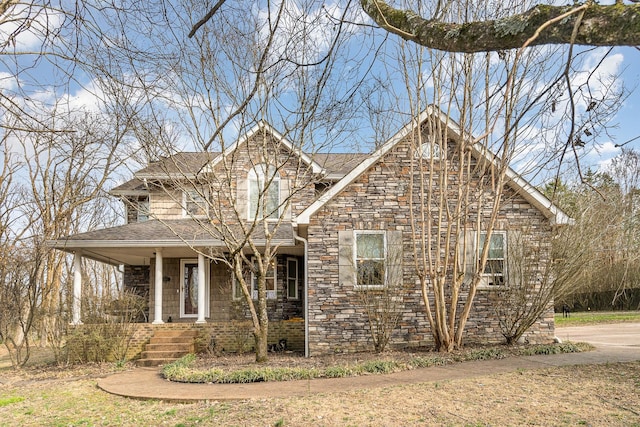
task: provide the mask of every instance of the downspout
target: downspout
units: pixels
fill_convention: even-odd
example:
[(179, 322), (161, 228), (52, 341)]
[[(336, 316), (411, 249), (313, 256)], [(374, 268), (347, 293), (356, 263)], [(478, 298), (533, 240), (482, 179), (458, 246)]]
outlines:
[(304, 247), (304, 354), (305, 358), (309, 358), (309, 334), (308, 315), (309, 311), (308, 300), (308, 241), (297, 234), (297, 232), (294, 227), (294, 239), (303, 243)]

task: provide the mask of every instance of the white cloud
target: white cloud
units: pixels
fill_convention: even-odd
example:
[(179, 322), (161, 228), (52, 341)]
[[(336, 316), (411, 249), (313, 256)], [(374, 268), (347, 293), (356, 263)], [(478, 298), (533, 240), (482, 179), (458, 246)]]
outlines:
[(61, 12), (45, 7), (39, 7), (35, 5), (31, 5), (17, 4), (4, 14), (0, 21), (0, 47), (4, 47), (11, 46), (16, 52), (38, 49), (50, 35), (55, 34), (58, 29), (64, 20), (64, 16)]
[(0, 72), (0, 90), (6, 94), (7, 90), (13, 92), (18, 87), (18, 83), (17, 78), (13, 75), (9, 73), (5, 72)]
[[(329, 52), (339, 27), (342, 36), (352, 35), (361, 31), (357, 24), (363, 22), (366, 18), (360, 7), (356, 7), (346, 10), (341, 2), (335, 1), (330, 3), (312, 2), (308, 4), (301, 2), (286, 2), (284, 12), (274, 35), (271, 62), (275, 64), (282, 60), (289, 61), (288, 67), (292, 69), (298, 64), (312, 64), (321, 60)], [(265, 24), (260, 29), (260, 37), (264, 45), (271, 35), (273, 29), (269, 24), (274, 21), (273, 11), (281, 4), (271, 4), (269, 9), (257, 9), (257, 21)], [(277, 72), (282, 73), (287, 71), (279, 68)]]

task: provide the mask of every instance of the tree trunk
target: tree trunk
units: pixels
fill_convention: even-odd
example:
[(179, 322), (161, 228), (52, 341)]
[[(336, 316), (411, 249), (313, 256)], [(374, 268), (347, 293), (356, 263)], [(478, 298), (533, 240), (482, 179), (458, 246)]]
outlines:
[(256, 349), (255, 347), (256, 363), (265, 363), (268, 359), (268, 325), (260, 324), (259, 327), (254, 329), (254, 334)]

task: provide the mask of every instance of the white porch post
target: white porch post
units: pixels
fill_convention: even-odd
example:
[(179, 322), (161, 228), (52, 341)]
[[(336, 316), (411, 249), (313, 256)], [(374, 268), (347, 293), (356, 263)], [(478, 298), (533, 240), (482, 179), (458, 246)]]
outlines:
[(163, 260), (161, 248), (157, 248), (156, 251), (155, 265), (154, 290), (154, 319), (152, 324), (163, 324), (162, 315), (162, 305), (163, 297), (162, 299), (163, 285)]
[(72, 315), (72, 325), (82, 325), (81, 316), (81, 306), (82, 284), (82, 280), (81, 261), (82, 255), (80, 251), (74, 252), (73, 269), (74, 267), (73, 285)]
[(206, 278), (205, 271), (205, 258), (203, 254), (198, 254), (198, 315), (196, 323), (200, 324), (202, 323), (206, 323), (205, 316), (205, 307), (206, 301), (205, 282)]

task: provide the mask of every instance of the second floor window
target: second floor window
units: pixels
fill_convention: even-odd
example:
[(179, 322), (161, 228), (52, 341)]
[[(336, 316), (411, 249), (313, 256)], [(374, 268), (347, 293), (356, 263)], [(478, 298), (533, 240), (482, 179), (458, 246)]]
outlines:
[(149, 199), (147, 198), (141, 198), (138, 200), (137, 207), (137, 221), (140, 222), (147, 221), (149, 218), (150, 210), (150, 206)]
[(267, 218), (270, 219), (275, 219), (279, 216), (280, 202), (280, 180), (278, 172), (274, 167), (264, 164), (258, 164), (248, 173), (248, 192), (249, 196), (248, 211), (248, 220)]
[(206, 217), (208, 212), (208, 206), (207, 201), (202, 192), (194, 189), (190, 190), (185, 190), (183, 193), (183, 217)]

